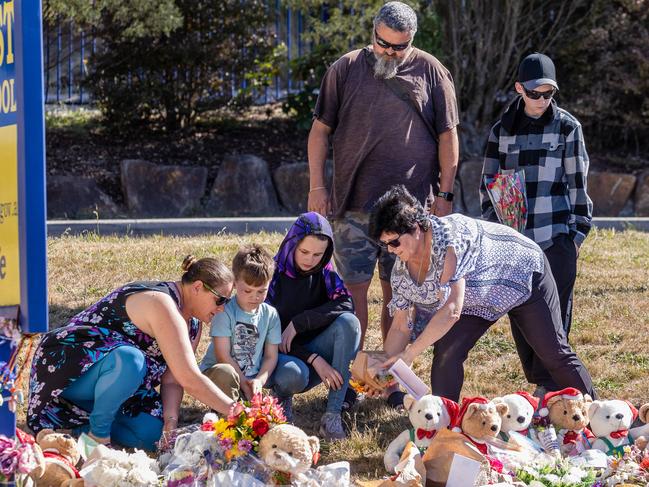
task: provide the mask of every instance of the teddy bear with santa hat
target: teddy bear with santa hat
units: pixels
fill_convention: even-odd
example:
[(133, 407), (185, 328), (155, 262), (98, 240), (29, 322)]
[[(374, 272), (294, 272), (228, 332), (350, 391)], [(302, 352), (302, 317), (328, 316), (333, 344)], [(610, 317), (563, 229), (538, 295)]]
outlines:
[(561, 390), (546, 393), (540, 405), (539, 414), (542, 418), (547, 418), (557, 431), (557, 437), (562, 456), (575, 456), (592, 447), (592, 443), (595, 438), (592, 432), (588, 429), (589, 419), (588, 411), (592, 401), (591, 397), (574, 388), (565, 388)]
[(495, 404), (506, 404), (508, 408), (507, 412), (501, 415), (502, 421), (501, 430), (498, 437), (509, 443), (511, 431), (516, 432), (531, 439), (530, 426), (535, 412), (539, 406), (539, 399), (524, 391), (517, 391), (515, 393), (493, 398), (492, 401)]
[(508, 406), (504, 403), (496, 404), (486, 398), (478, 396), (474, 397), (464, 398), (461, 403), (460, 410), (453, 425), (452, 431), (463, 433), (483, 455), (488, 455), (488, 441), (497, 438), (501, 428), (502, 421), (501, 417), (506, 414), (508, 410)]

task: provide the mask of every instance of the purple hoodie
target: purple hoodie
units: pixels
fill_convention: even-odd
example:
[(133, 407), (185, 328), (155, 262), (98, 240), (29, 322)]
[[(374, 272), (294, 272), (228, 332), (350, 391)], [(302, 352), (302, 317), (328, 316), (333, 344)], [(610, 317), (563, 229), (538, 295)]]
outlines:
[[(270, 285), (266, 301), (277, 309), (282, 323), (282, 331), (292, 321), (297, 332), (291, 348), (291, 354), (305, 361), (311, 355), (301, 345), (310, 341), (325, 329), (343, 312), (354, 312), (351, 296), (330, 262), (333, 252), (333, 233), (329, 222), (321, 215), (315, 212), (309, 212), (299, 216), (286, 235), (275, 257), (276, 269)], [(327, 237), (328, 245), (319, 265), (307, 273), (301, 272), (294, 263), (294, 253), (300, 241), (308, 235), (321, 235)]]

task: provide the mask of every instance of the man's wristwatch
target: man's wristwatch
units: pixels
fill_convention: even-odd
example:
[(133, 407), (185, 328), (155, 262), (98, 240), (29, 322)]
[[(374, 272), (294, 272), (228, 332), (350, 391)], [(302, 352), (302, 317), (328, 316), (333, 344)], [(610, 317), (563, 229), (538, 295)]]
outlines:
[(441, 191), (437, 193), (437, 196), (449, 202), (452, 202), (454, 197), (454, 194), (451, 192), (445, 192)]

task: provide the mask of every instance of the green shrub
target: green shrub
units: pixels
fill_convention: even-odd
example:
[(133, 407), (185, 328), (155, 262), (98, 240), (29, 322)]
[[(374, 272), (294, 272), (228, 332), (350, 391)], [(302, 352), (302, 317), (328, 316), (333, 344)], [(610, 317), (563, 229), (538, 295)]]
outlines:
[(103, 115), (107, 128), (123, 132), (144, 127), (161, 127), (168, 131), (191, 127), (199, 112), (220, 107), (232, 102), (245, 74), (256, 66), (260, 71), (248, 76), (249, 89), (244, 91), (238, 102), (250, 103), (253, 89), (264, 85), (274, 75), (273, 66), (282, 53), (274, 48), (275, 36), (267, 32), (267, 6), (264, 0), (163, 0), (159, 2), (144, 0), (98, 0), (93, 9), (87, 1), (75, 0), (79, 5), (64, 3), (59, 8), (62, 13), (82, 23), (95, 26), (100, 46), (89, 62), (89, 74), (86, 83)]

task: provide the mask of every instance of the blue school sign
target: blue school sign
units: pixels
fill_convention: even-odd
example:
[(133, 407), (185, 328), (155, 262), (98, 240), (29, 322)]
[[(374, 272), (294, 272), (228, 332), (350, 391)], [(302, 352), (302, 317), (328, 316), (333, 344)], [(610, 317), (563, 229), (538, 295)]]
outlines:
[[(0, 362), (7, 362), (16, 346), (17, 342), (6, 338), (11, 327), (18, 327), (24, 333), (37, 333), (46, 331), (48, 326), (46, 240), (46, 214), (42, 50), (42, 21), (40, 0), (0, 0)], [(0, 434), (13, 436), (15, 428), (15, 417), (4, 400), (0, 410)], [(10, 394), (5, 390), (1, 391), (6, 399)], [(29, 380), (25, 376), (22, 383), (27, 385)]]

